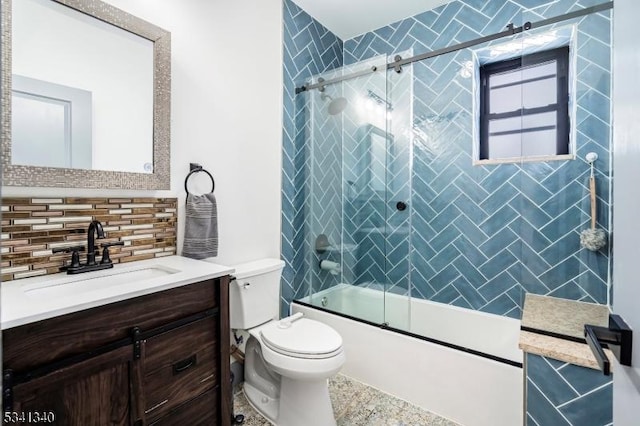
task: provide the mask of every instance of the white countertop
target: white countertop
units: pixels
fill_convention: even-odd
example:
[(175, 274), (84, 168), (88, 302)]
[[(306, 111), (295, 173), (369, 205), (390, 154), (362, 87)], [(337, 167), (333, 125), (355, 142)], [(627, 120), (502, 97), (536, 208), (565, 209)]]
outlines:
[[(1, 325), (2, 330), (128, 299), (174, 288), (234, 273), (234, 268), (178, 256), (169, 256), (159, 258), (114, 265), (114, 268), (74, 275), (63, 273), (4, 282), (0, 285)], [(100, 282), (104, 284), (107, 276), (120, 276), (112, 282), (123, 281), (120, 277), (125, 277), (127, 272), (149, 270), (158, 272), (163, 275), (144, 278), (127, 282), (121, 282), (115, 285), (95, 285)], [(67, 284), (72, 284), (72, 287), (63, 288)]]

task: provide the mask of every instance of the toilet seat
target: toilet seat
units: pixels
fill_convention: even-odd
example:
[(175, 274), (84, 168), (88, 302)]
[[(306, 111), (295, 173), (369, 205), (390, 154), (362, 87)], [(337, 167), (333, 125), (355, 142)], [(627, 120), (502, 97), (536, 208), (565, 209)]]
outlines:
[(334, 329), (318, 321), (303, 318), (290, 322), (275, 321), (260, 327), (259, 333), (260, 339), (269, 349), (280, 354), (296, 358), (307, 359), (321, 359), (334, 357), (342, 352), (342, 338)]

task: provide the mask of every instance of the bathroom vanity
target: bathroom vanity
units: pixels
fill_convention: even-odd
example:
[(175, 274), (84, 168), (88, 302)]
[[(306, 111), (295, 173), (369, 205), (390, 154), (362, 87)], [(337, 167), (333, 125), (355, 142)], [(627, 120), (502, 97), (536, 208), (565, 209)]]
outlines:
[[(32, 424), (38, 419), (50, 419), (61, 425), (229, 425), (232, 411), (230, 397), (228, 289), (230, 269), (174, 256), (158, 260), (138, 262), (134, 269), (116, 266), (111, 276), (140, 275), (140, 271), (162, 268), (175, 272), (123, 284), (64, 296), (64, 285), (78, 285), (77, 281), (58, 285), (61, 297), (39, 299), (28, 294), (36, 289), (56, 290), (44, 284), (66, 279), (55, 275), (45, 279), (3, 283), (3, 307), (9, 307), (6, 317), (3, 311), (3, 332), (4, 416), (14, 424)], [(110, 277), (101, 270), (81, 284), (91, 286), (93, 281)], [(23, 304), (21, 308), (9, 303), (8, 299)], [(31, 296), (31, 306), (24, 305)]]

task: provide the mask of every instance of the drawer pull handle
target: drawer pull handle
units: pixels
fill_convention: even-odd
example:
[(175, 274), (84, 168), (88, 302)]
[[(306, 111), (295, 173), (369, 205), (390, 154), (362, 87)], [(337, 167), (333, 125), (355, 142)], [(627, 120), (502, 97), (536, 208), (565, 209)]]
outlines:
[(193, 366), (197, 364), (197, 359), (196, 354), (194, 354), (188, 358), (185, 359), (177, 362), (173, 364), (173, 374), (175, 375), (187, 370), (188, 369)]
[(213, 378), (214, 378), (215, 375), (213, 374), (211, 374), (207, 376), (200, 381), (200, 383), (202, 383)]
[(147, 414), (153, 411), (162, 406), (168, 402), (168, 399), (167, 399), (163, 401), (146, 410), (145, 409), (145, 414)]

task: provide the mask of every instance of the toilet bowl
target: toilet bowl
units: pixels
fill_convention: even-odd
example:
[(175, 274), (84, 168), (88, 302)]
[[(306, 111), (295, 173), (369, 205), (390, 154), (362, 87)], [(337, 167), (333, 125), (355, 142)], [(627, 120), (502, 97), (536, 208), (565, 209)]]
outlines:
[(230, 320), (232, 328), (247, 330), (250, 336), (245, 349), (244, 392), (250, 404), (269, 421), (278, 426), (332, 426), (336, 425), (328, 391), (328, 378), (338, 373), (345, 361), (341, 335), (327, 325), (304, 317), (299, 313), (278, 321), (280, 275), (285, 262), (273, 259), (264, 260), (236, 266), (235, 279), (230, 284)]

